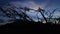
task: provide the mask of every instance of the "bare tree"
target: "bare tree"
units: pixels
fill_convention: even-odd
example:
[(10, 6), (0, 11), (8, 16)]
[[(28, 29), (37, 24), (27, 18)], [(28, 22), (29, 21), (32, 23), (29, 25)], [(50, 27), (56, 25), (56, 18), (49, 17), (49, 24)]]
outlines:
[(40, 12), (47, 24), (47, 19), (46, 18), (42, 12), (44, 11), (46, 10), (44, 10), (40, 8), (39, 7), (38, 12)]
[[(60, 12), (59, 11), (58, 9), (60, 8), (57, 8), (52, 11), (50, 11), (48, 10), (45, 14), (48, 16), (49, 20), (50, 22), (52, 18), (53, 19), (52, 17), (55, 15), (53, 15), (56, 11)], [(59, 16), (59, 18), (60, 18), (60, 17)], [(56, 22), (55, 21), (55, 23), (56, 23)]]

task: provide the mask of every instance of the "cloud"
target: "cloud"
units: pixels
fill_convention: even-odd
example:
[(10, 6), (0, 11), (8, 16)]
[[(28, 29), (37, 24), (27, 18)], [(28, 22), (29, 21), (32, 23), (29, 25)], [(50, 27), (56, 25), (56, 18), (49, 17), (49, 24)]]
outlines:
[(38, 4), (32, 1), (27, 1), (23, 2), (17, 1), (13, 1), (15, 2), (10, 2), (11, 4), (18, 7), (22, 6), (26, 7), (25, 6), (30, 8), (37, 9), (38, 9), (38, 7), (44, 8), (46, 4), (47, 3)]
[[(21, 7), (28, 7), (34, 9), (36, 9), (37, 11), (38, 7), (41, 7), (42, 9), (45, 8), (46, 2), (39, 4), (35, 2), (31, 1), (19, 2), (21, 1), (13, 1), (9, 3), (17, 7), (23, 6)], [(33, 18), (33, 19), (37, 19), (36, 13), (26, 13), (30, 15), (29, 16)], [(39, 16), (40, 17), (42, 17), (40, 13)]]
[(54, 8), (54, 4), (50, 2), (52, 1), (48, 0), (45, 1), (39, 2), (41, 0), (37, 1), (39, 0), (35, 1), (37, 0), (33, 1), (35, 0), (31, 1), (33, 0), (27, 1), (28, 0), (24, 1), (20, 2), (22, 1), (12, 1), (10, 2), (11, 4), (19, 7), (20, 6), (24, 6), (35, 9), (39, 9), (37, 8), (40, 7), (43, 9)]

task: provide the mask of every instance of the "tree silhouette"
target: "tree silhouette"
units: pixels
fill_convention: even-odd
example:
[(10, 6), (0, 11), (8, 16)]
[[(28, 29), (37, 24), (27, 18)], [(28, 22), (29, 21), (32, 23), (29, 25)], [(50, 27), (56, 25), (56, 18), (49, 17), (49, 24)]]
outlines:
[[(54, 15), (52, 15), (56, 12), (59, 12), (60, 10), (59, 8), (54, 9), (53, 11), (49, 11), (49, 10), (45, 13), (48, 17), (49, 21), (51, 21), (51, 19), (56, 19), (56, 20), (60, 18), (60, 17), (54, 18), (53, 17)], [(56, 17), (57, 16), (55, 16), (55, 17)], [(56, 22), (55, 21), (55, 23), (56, 23)]]
[[(39, 21), (40, 18), (38, 17), (38, 13), (41, 13), (42, 17), (44, 18), (45, 21), (46, 21), (46, 23), (48, 23), (48, 21), (47, 18), (45, 17), (44, 12), (46, 12), (45, 14), (48, 16), (49, 22), (51, 20), (54, 15), (53, 14), (54, 14), (54, 12), (59, 11), (58, 8), (55, 9), (53, 11), (50, 11), (49, 10), (47, 12), (44, 9), (41, 9), (40, 7), (36, 10), (35, 9), (32, 9), (27, 7), (20, 7), (18, 8), (14, 6), (14, 7), (7, 8), (5, 11), (2, 7), (0, 7), (1, 12), (3, 12), (7, 17), (12, 18), (13, 17), (15, 19), (17, 18), (15, 16), (19, 16), (20, 18), (23, 18), (24, 21), (29, 21), (29, 20), (31, 21), (34, 22), (35, 21), (26, 14), (27, 11), (30, 12), (30, 10), (36, 11), (37, 13), (36, 15), (38, 19), (38, 22), (41, 22)], [(19, 12), (14, 9), (19, 9)], [(21, 12), (20, 14), (19, 12)], [(21, 9), (23, 9), (21, 10)], [(48, 13), (48, 12), (50, 12)], [(22, 10), (23, 10), (23, 11)], [(60, 18), (60, 17), (59, 18)]]
[(47, 20), (42, 12), (42, 11), (46, 11), (40, 8), (38, 10), (41, 14), (45, 20), (47, 24)]

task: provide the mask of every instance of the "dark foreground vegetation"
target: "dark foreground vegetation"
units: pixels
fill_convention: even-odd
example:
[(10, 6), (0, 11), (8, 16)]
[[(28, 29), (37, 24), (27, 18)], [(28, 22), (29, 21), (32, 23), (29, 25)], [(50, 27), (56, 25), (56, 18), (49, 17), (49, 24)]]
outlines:
[[(27, 33), (27, 32), (30, 32), (31, 33), (31, 32), (34, 33), (34, 32), (37, 33), (37, 32), (40, 32), (40, 33), (45, 32), (45, 33), (50, 33), (50, 34), (54, 32), (55, 33), (55, 32), (59, 32), (60, 31), (60, 15), (59, 18), (56, 19), (56, 18), (54, 20), (51, 20), (53, 16), (52, 14), (54, 14), (54, 13), (57, 9), (54, 10), (50, 13), (50, 10), (48, 14), (48, 11), (46, 13), (45, 10), (42, 9), (41, 8), (38, 8), (37, 10), (32, 9), (25, 7), (24, 8), (21, 8), (21, 7), (19, 8), (20, 11), (19, 12), (18, 11), (16, 11), (17, 8), (15, 8), (15, 7), (13, 8), (13, 7), (8, 8), (5, 11), (2, 7), (0, 7), (0, 12), (5, 15), (3, 15), (4, 18), (5, 16), (10, 18), (14, 18), (14, 22), (9, 24), (9, 23), (5, 25), (0, 26), (0, 32), (20, 32), (21, 31), (22, 33)], [(30, 10), (37, 11), (38, 13), (41, 13), (40, 17), (42, 15), (43, 20), (42, 20), (38, 17), (38, 14), (37, 15), (38, 22), (34, 22), (34, 20), (25, 13)], [(19, 16), (19, 20), (16, 19), (16, 16)], [(47, 16), (49, 17), (48, 19), (45, 16), (47, 14)], [(43, 24), (42, 22), (44, 22), (44, 19), (46, 23)], [(55, 21), (55, 24), (53, 24), (53, 22)], [(41, 20), (41, 22), (39, 20)], [(53, 21), (52, 23), (51, 21)], [(57, 20), (58, 22), (56, 22)], [(56, 23), (58, 23), (57, 25)], [(50, 21), (50, 24), (49, 21)], [(22, 10), (24, 10), (22, 11)], [(23, 12), (23, 11), (25, 11)], [(19, 12), (21, 12), (19, 13)], [(50, 15), (49, 14), (50, 13)], [(14, 8), (15, 8), (15, 9)], [(44, 13), (45, 12), (45, 13)], [(44, 15), (45, 14), (45, 15)], [(15, 21), (16, 20), (16, 21)]]
[(0, 26), (0, 32), (16, 32), (27, 33), (27, 32), (34, 33), (39, 33), (37, 32), (42, 33), (43, 32), (47, 33), (51, 33), (55, 32), (53, 33), (58, 32), (60, 31), (60, 25), (52, 24), (48, 23), (44, 24), (39, 22), (35, 23), (37, 22), (28, 22), (20, 20), (21, 21), (17, 21), (13, 23), (4, 25), (2, 26)]

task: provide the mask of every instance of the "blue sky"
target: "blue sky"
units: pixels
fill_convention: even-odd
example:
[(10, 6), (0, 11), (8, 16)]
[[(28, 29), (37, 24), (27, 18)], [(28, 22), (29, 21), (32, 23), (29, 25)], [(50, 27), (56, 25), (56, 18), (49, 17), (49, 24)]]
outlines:
[(44, 5), (45, 8), (60, 8), (60, 0), (0, 0), (0, 5), (4, 5), (6, 3), (8, 2), (6, 1), (11, 2), (23, 2), (21, 3), (27, 2), (25, 3), (29, 2), (36, 3), (34, 4), (40, 5)]
[[(51, 10), (56, 8), (60, 8), (60, 0), (0, 0), (0, 6), (2, 6), (2, 7), (6, 5), (8, 4), (6, 3), (9, 3), (17, 7), (23, 6), (24, 8), (24, 6), (35, 9), (37, 10), (39, 6), (40, 7), (43, 9), (47, 10)], [(27, 13), (29, 16), (36, 20), (37, 20), (36, 13)], [(38, 16), (41, 17), (41, 14)]]

